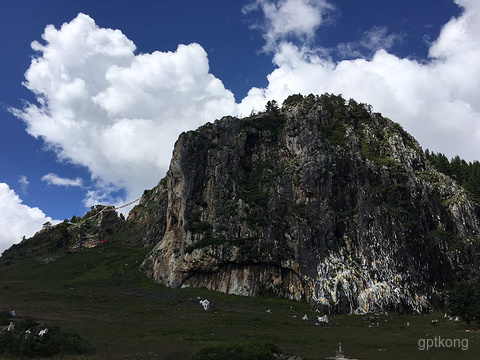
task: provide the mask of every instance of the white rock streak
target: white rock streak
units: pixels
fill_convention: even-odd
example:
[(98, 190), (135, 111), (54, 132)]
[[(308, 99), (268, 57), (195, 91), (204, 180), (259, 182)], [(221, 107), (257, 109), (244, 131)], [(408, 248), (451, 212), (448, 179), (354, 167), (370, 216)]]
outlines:
[(373, 261), (360, 254), (355, 259), (346, 255), (342, 249), (339, 253), (330, 252), (324, 260), (320, 262), (317, 269), (318, 273), (316, 279), (312, 280), (310, 288), (312, 299), (319, 304), (331, 309), (339, 304), (340, 297), (343, 296), (347, 298), (351, 313), (361, 314), (399, 306), (401, 304), (409, 306), (415, 311), (420, 312), (428, 306), (427, 296), (416, 293), (412, 288), (416, 285), (411, 283), (411, 279), (406, 279), (396, 268), (394, 263), (389, 259), (388, 255), (373, 252)]

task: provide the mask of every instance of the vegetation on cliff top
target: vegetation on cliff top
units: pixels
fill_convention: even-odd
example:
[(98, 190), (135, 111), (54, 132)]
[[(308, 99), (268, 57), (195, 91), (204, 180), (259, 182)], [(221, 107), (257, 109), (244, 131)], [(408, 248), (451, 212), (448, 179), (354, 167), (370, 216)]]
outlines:
[(425, 152), (427, 158), (434, 166), (438, 171), (454, 179), (467, 190), (472, 198), (480, 205), (480, 161), (467, 162), (458, 156), (456, 156), (450, 160), (442, 153), (435, 153), (431, 152), (427, 149)]
[[(451, 323), (440, 314), (400, 317), (394, 314), (383, 315), (376, 331), (368, 316), (349, 317), (333, 316), (329, 328), (311, 327), (312, 323), (296, 321), (305, 314), (314, 317), (316, 313), (304, 303), (294, 303), (283, 300), (261, 298), (245, 299), (209, 292), (204, 289), (168, 289), (151, 283), (139, 270), (139, 265), (151, 249), (142, 247), (141, 239), (129, 246), (130, 238), (140, 239), (144, 238), (155, 215), (158, 229), (164, 229), (167, 197), (167, 178), (161, 184), (162, 191), (147, 191), (142, 203), (134, 211), (142, 222), (102, 216), (115, 213), (101, 206), (94, 208), (82, 218), (75, 217), (55, 226), (48, 224), (33, 237), (5, 252), (0, 261), (1, 308), (17, 308), (24, 313), (80, 333), (100, 351), (99, 357), (112, 351), (132, 355), (136, 353), (172, 356), (184, 356), (196, 349), (208, 347), (194, 356), (200, 357), (212, 353), (248, 353), (249, 345), (231, 345), (237, 341), (249, 344), (253, 337), (279, 344), (284, 351), (311, 357), (330, 356), (341, 338), (347, 340), (357, 357), (380, 358), (378, 348), (386, 349), (390, 359), (416, 357), (418, 337), (434, 328), (442, 337), (461, 332), (473, 341), (470, 351), (476, 349), (477, 333), (465, 333), (465, 325)], [(391, 156), (391, 139), (400, 139), (401, 144), (415, 155), (423, 156), (438, 169), (463, 185), (478, 202), (479, 181), (478, 162), (468, 164), (456, 158), (449, 161), (441, 154), (422, 153), (414, 139), (397, 124), (373, 113), (371, 107), (336, 95), (304, 96), (297, 94), (286, 99), (281, 108), (273, 101), (268, 103), (265, 112), (240, 120), (238, 127), (255, 136), (259, 134), (272, 143), (276, 142), (288, 124), (287, 111), (303, 114), (324, 141), (321, 146), (340, 154), (335, 160), (336, 174), (350, 174), (349, 149), (359, 148), (358, 163), (369, 176), (364, 180), (372, 190), (369, 206), (376, 206), (389, 216), (390, 223), (381, 224), (373, 223), (363, 229), (373, 234), (377, 226), (399, 226), (403, 232), (414, 232), (420, 228), (419, 217), (428, 204), (420, 201), (420, 211), (412, 205), (415, 200), (408, 194), (406, 168)], [(234, 205), (243, 200), (245, 213), (239, 221), (245, 222), (252, 233), (268, 224), (281, 235), (288, 229), (283, 217), (269, 214), (267, 205), (272, 202), (305, 227), (315, 223), (319, 218), (307, 201), (287, 203), (275, 197), (274, 191), (288, 170), (299, 178), (306, 167), (299, 163), (288, 168), (273, 157), (245, 163), (238, 181), (238, 193), (225, 210), (225, 219), (233, 218), (238, 210)], [(249, 244), (246, 239), (224, 236), (230, 224), (220, 224), (206, 217), (213, 207), (202, 197), (192, 197), (195, 211), (190, 214), (188, 230), (200, 240), (186, 247), (186, 254), (208, 246), (235, 245), (250, 262), (260, 261), (267, 251)], [(345, 229), (359, 214), (359, 208), (353, 200), (357, 195), (351, 179), (335, 176), (332, 189), (334, 203), (321, 224), (335, 240), (332, 249), (346, 247)], [(473, 280), (456, 287), (451, 293), (449, 305), (450, 313), (460, 315), (469, 322), (478, 322), (478, 282)], [(462, 242), (449, 229), (438, 227), (423, 234), (415, 249), (413, 261), (428, 259), (430, 249), (441, 244), (448, 246), (448, 251), (464, 251)], [(213, 301), (216, 313), (204, 313), (195, 298), (200, 295)], [(108, 237), (111, 241), (92, 248), (72, 246), (87, 242), (92, 236), (99, 240)], [(281, 244), (284, 253), (293, 259), (295, 250), (286, 242)], [(211, 152), (222, 150), (220, 145), (203, 144)], [(459, 354), (446, 352), (438, 357), (451, 358)], [(320, 118), (306, 115), (314, 111), (326, 115)], [(253, 147), (245, 149), (247, 157), (254, 155)], [(389, 181), (380, 181), (380, 173), (388, 175)], [(376, 251), (372, 236), (368, 249)], [(158, 241), (160, 232), (155, 232), (153, 239)], [(352, 259), (359, 266), (363, 265), (359, 259)], [(405, 326), (406, 318), (413, 326)], [(372, 337), (376, 343), (370, 347)], [(255, 139), (249, 145), (256, 146)]]

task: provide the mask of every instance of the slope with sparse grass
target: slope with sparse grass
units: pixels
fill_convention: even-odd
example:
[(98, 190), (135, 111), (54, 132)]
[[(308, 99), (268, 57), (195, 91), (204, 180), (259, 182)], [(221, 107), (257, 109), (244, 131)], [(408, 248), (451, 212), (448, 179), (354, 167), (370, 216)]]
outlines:
[[(278, 347), (282, 352), (312, 359), (323, 359), (334, 354), (340, 341), (347, 356), (362, 359), (391, 359), (420, 358), (450, 359), (455, 358), (474, 359), (480, 350), (480, 334), (469, 330), (464, 322), (450, 321), (441, 314), (422, 315), (372, 314), (363, 316), (351, 315), (329, 315), (329, 324), (315, 325), (317, 314), (305, 303), (278, 299), (227, 295), (202, 289), (172, 289), (153, 284), (139, 271), (139, 265), (149, 249), (138, 248), (118, 243), (107, 243), (95, 248), (72, 252), (48, 264), (42, 264), (34, 259), (17, 257), (13, 264), (0, 267), (0, 310), (15, 310), (19, 317), (31, 317), (60, 328), (64, 331), (76, 333), (96, 350), (93, 354), (61, 356), (66, 359), (142, 358), (181, 359), (190, 356), (195, 359), (212, 350), (216, 353), (227, 352), (233, 358), (241, 358), (241, 353), (255, 347), (258, 341)], [(468, 351), (457, 348), (437, 348), (419, 351), (419, 339), (433, 339), (435, 337), (468, 339)], [(199, 299), (208, 298), (213, 306), (206, 312), (199, 304)], [(301, 320), (305, 314), (310, 320)]]

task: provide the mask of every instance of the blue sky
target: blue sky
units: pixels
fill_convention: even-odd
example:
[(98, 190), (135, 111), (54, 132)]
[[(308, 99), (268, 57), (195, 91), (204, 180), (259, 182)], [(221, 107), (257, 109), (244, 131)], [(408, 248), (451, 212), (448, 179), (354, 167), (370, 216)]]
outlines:
[(267, 100), (275, 99), (280, 102), (291, 93), (342, 93), (344, 97), (371, 104), (375, 110), (397, 122), (416, 137), (424, 148), (473, 161), (480, 159), (480, 39), (480, 6), (476, 0), (337, 0), (154, 1), (17, 0), (0, 2), (0, 39), (2, 45), (0, 95), (0, 252), (25, 236), (31, 236), (46, 221), (61, 220), (85, 213), (91, 205), (98, 203), (120, 205), (140, 197), (143, 190), (155, 186), (167, 170), (174, 142), (179, 134), (225, 115), (246, 115), (263, 109)]

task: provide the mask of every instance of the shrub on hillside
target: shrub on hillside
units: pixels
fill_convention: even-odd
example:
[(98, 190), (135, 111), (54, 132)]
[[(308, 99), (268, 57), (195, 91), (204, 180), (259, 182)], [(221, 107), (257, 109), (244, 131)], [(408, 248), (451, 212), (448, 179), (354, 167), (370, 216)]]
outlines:
[[(78, 335), (60, 331), (59, 327), (40, 326), (40, 323), (30, 318), (14, 321), (15, 329), (0, 333), (0, 355), (27, 357), (47, 357), (59, 354), (77, 354), (91, 352), (92, 348), (89, 344)], [(40, 337), (39, 332), (45, 328), (49, 330)]]
[(225, 344), (203, 348), (188, 357), (187, 360), (265, 360), (275, 359), (274, 354), (279, 354), (280, 352), (279, 348), (274, 344), (269, 342), (250, 342), (242, 344)]
[(449, 295), (447, 306), (448, 312), (453, 315), (457, 315), (461, 317), (469, 324), (475, 321), (480, 324), (480, 279), (473, 279), (475, 280), (463, 281), (457, 284), (454, 289)]

